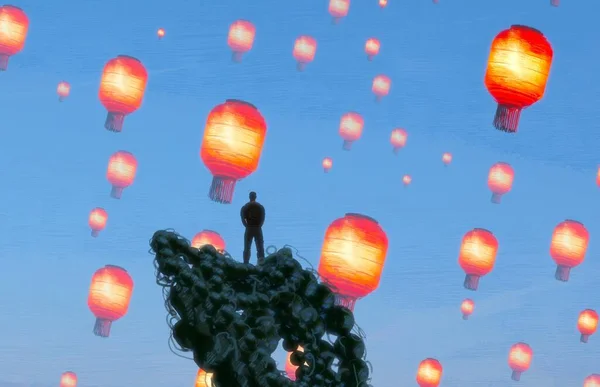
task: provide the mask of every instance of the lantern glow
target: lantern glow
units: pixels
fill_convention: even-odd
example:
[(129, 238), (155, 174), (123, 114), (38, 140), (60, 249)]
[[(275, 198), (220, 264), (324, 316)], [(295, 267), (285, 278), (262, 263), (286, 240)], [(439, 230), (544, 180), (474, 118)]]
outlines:
[(60, 380), (59, 386), (62, 387), (77, 387), (77, 384), (78, 380), (77, 376), (74, 372), (70, 371), (69, 371), (62, 373)]
[(364, 121), (361, 115), (355, 112), (350, 112), (345, 114), (341, 118), (339, 128), (339, 135), (344, 139), (343, 145), (343, 149), (349, 151), (351, 148), (353, 143), (361, 137), (364, 126)]
[(112, 186), (110, 197), (117, 199), (120, 199), (124, 189), (130, 186), (134, 181), (137, 171), (138, 162), (131, 152), (124, 151), (116, 151), (109, 159), (106, 176), (107, 179)]
[(579, 265), (584, 261), (589, 241), (589, 233), (583, 224), (577, 221), (571, 220), (565, 220), (556, 226), (553, 233), (550, 246), (550, 255), (557, 265), (555, 276), (557, 280), (565, 282), (569, 281), (570, 270)]
[(208, 373), (205, 371), (201, 369), (199, 369), (196, 378), (195, 387), (213, 387), (213, 383), (212, 381), (213, 375), (212, 373)]
[(499, 204), (503, 195), (511, 191), (514, 178), (514, 171), (510, 164), (502, 162), (498, 162), (491, 167), (488, 176), (488, 186), (492, 193), (491, 203)]
[(329, 157), (325, 157), (322, 161), (322, 166), (325, 173), (329, 172), (332, 167), (333, 163), (333, 160)]
[(198, 249), (206, 245), (211, 245), (220, 253), (224, 253), (226, 246), (225, 241), (221, 235), (215, 231), (211, 230), (203, 230), (194, 236), (191, 242), (191, 246)]
[(365, 46), (365, 51), (367, 55), (368, 61), (372, 61), (375, 56), (379, 54), (380, 48), (380, 42), (378, 39), (374, 38), (370, 38), (366, 41)]
[(452, 161), (453, 157), (451, 153), (445, 152), (442, 156), (442, 161), (445, 166), (448, 166)]
[(498, 249), (498, 242), (494, 235), (488, 230), (480, 228), (475, 228), (465, 234), (462, 240), (459, 255), (458, 262), (461, 268), (465, 271), (466, 275), (464, 283), (465, 288), (471, 290), (477, 290), (480, 278), (491, 272), (494, 266)]
[(401, 148), (403, 148), (406, 144), (408, 135), (406, 131), (407, 130), (405, 130), (401, 128), (397, 128), (393, 130), (392, 131), (390, 139), (391, 145), (392, 145), (394, 154), (397, 154)]
[(330, 14), (333, 18), (333, 23), (336, 24), (343, 18), (346, 17), (349, 11), (350, 4), (350, 0), (330, 0), (328, 9)]
[(441, 364), (437, 359), (429, 358), (422, 361), (419, 365), (417, 372), (416, 378), (417, 384), (421, 387), (438, 387), (440, 384), (443, 372), (443, 369)]
[(297, 62), (297, 67), (298, 71), (303, 71), (308, 63), (313, 62), (316, 52), (317, 46), (317, 42), (313, 37), (304, 35), (297, 38), (294, 44), (293, 52), (293, 56)]
[(62, 102), (69, 96), (70, 92), (70, 84), (67, 82), (63, 81), (58, 84), (57, 89), (57, 94), (59, 98), (59, 102)]
[(22, 51), (24, 47), (28, 32), (29, 24), (29, 19), (23, 10), (18, 7), (10, 5), (4, 5), (0, 7), (0, 71), (6, 71), (8, 67), (9, 58), (14, 55)]
[(374, 79), (372, 85), (372, 91), (376, 96), (376, 101), (381, 101), (381, 99), (389, 94), (391, 86), (391, 79), (384, 75), (377, 75)]
[(232, 51), (232, 60), (235, 62), (241, 62), (243, 55), (251, 50), (255, 39), (256, 31), (254, 24), (246, 20), (237, 20), (230, 25), (227, 42)]
[(90, 212), (88, 220), (88, 224), (91, 229), (91, 233), (92, 237), (97, 237), (101, 231), (105, 229), (108, 217), (107, 211), (100, 207), (96, 207)]
[(412, 177), (409, 175), (404, 175), (402, 179), (402, 181), (405, 187), (407, 187), (411, 184), (412, 180)]
[(598, 327), (599, 317), (598, 313), (594, 310), (590, 309), (587, 309), (582, 311), (579, 315), (578, 319), (577, 324), (578, 329), (581, 335), (579, 340), (583, 343), (587, 343), (590, 336), (596, 332)]
[(530, 367), (533, 355), (533, 352), (531, 348), (527, 343), (520, 342), (513, 345), (509, 351), (508, 362), (509, 366), (512, 370), (512, 374), (511, 378), (515, 381), (519, 381), (523, 372), (527, 371)]
[(463, 300), (461, 304), (461, 310), (464, 321), (465, 319), (466, 321), (473, 312), (475, 307), (474, 301), (470, 299), (466, 298), (468, 299)]

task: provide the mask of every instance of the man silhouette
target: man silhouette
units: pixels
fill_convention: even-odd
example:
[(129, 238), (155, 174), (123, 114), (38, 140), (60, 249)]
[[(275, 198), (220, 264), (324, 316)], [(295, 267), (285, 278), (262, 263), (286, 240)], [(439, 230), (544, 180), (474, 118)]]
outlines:
[(250, 201), (243, 206), (240, 212), (242, 223), (245, 228), (243, 257), (244, 263), (249, 263), (251, 254), (250, 251), (253, 239), (255, 243), (257, 251), (257, 260), (258, 264), (262, 264), (264, 260), (264, 242), (262, 230), (262, 227), (265, 220), (265, 210), (263, 206), (256, 201), (257, 195), (255, 192), (250, 192), (249, 197)]

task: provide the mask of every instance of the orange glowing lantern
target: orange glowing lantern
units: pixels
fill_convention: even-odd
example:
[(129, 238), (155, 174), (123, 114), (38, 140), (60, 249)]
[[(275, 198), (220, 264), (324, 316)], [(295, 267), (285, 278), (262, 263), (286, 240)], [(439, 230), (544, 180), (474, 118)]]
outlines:
[(316, 53), (317, 45), (317, 41), (313, 37), (304, 35), (297, 38), (294, 45), (293, 52), (293, 56), (297, 61), (297, 67), (298, 71), (303, 71), (308, 63), (313, 61)]
[(163, 28), (159, 28), (157, 31), (157, 35), (159, 40), (165, 37), (166, 32), (165, 31)]
[(405, 187), (409, 186), (410, 185), (412, 181), (412, 177), (409, 175), (404, 175), (402, 179), (402, 181)]
[(582, 223), (572, 220), (565, 220), (556, 226), (553, 233), (550, 248), (550, 255), (557, 265), (555, 276), (556, 279), (565, 282), (569, 280), (570, 270), (579, 265), (584, 261), (589, 241), (589, 233)]
[(212, 382), (213, 375), (212, 373), (208, 373), (205, 371), (201, 369), (199, 369), (196, 378), (195, 387), (213, 387), (213, 380)]
[(386, 258), (388, 247), (388, 237), (377, 221), (365, 215), (352, 213), (348, 213), (342, 218), (337, 219), (329, 225), (326, 231), (322, 248), (318, 272), (321, 277), (332, 289), (337, 295), (336, 300), (337, 304), (353, 310), (356, 300), (364, 297), (376, 290), (379, 284)]
[(218, 252), (223, 253), (225, 250), (226, 245), (224, 240), (220, 234), (215, 231), (209, 230), (203, 230), (197, 234), (192, 238), (191, 246), (198, 249), (205, 245), (212, 245)]
[(374, 38), (370, 38), (366, 41), (365, 46), (365, 51), (367, 55), (368, 60), (371, 61), (379, 53), (380, 49), (380, 42), (378, 39)]
[(339, 135), (344, 139), (343, 146), (343, 150), (350, 150), (353, 142), (357, 141), (361, 137), (364, 126), (364, 121), (361, 115), (355, 112), (350, 112), (345, 114), (341, 118), (339, 128)]
[(388, 95), (391, 87), (391, 79), (384, 75), (377, 75), (374, 79), (372, 85), (372, 91), (376, 96), (376, 100), (379, 101), (384, 97)]
[(514, 179), (514, 170), (510, 164), (502, 162), (498, 162), (490, 168), (488, 176), (488, 187), (492, 192), (491, 203), (499, 204), (503, 195), (510, 192)]
[(387, 5), (388, 4), (388, 0), (379, 0), (379, 5), (381, 8), (385, 8)]
[(73, 372), (69, 371), (62, 373), (60, 380), (59, 386), (62, 387), (77, 387), (77, 384), (78, 380), (77, 375)]
[(594, 310), (590, 309), (587, 309), (582, 311), (579, 315), (577, 325), (578, 329), (581, 333), (580, 340), (583, 343), (588, 343), (589, 337), (595, 333), (598, 327), (599, 317), (598, 313)]
[(88, 221), (89, 227), (92, 229), (91, 233), (92, 237), (97, 237), (101, 231), (105, 229), (108, 217), (107, 211), (100, 207), (96, 207), (90, 212)]
[(267, 125), (264, 118), (256, 107), (248, 102), (228, 98), (225, 103), (219, 105), (212, 109), (207, 118), (200, 153), (201, 159), (212, 174), (213, 178), (209, 194), (210, 199), (216, 202), (229, 204), (232, 200), (236, 182), (255, 172), (258, 167), (267, 131)]
[(24, 48), (29, 26), (29, 19), (22, 9), (11, 5), (4, 5), (0, 7), (0, 71), (6, 71), (8, 66), (9, 58), (18, 53)]
[[(296, 379), (296, 371), (299, 367), (291, 363), (291, 356), (293, 352), (289, 352), (287, 355), (286, 359), (285, 370), (286, 374), (290, 380), (295, 381)], [(300, 345), (297, 349), (297, 351), (302, 352), (304, 351), (302, 347)]]
[(125, 116), (134, 112), (140, 108), (145, 92), (148, 78), (148, 74), (142, 63), (137, 59), (133, 57), (125, 55), (120, 55), (106, 62), (104, 67), (100, 83), (99, 92), (99, 99), (108, 112), (105, 124), (105, 128), (110, 131), (117, 132), (121, 132), (123, 127)]
[(122, 318), (127, 313), (129, 306), (134, 284), (132, 279), (125, 269), (118, 266), (111, 265), (108, 265), (96, 271), (92, 278), (88, 298), (88, 306), (97, 319), (94, 328), (94, 334), (101, 337), (109, 337), (112, 322)]
[(322, 162), (322, 166), (324, 170), (325, 173), (329, 172), (332, 167), (333, 164), (333, 160), (329, 157), (325, 157)]
[(63, 81), (58, 84), (57, 89), (57, 93), (59, 97), (59, 102), (62, 102), (69, 96), (70, 92), (70, 84), (67, 82)]
[(470, 299), (466, 298), (468, 299), (463, 300), (461, 304), (461, 310), (464, 321), (465, 319), (466, 321), (473, 312), (475, 307), (474, 301)]
[(246, 20), (237, 20), (230, 25), (227, 42), (232, 51), (232, 60), (235, 62), (241, 62), (243, 55), (251, 50), (255, 39), (256, 31), (254, 24)]
[(402, 148), (406, 145), (407, 139), (408, 134), (407, 134), (406, 130), (405, 130), (401, 128), (397, 128), (392, 130), (390, 141), (393, 148), (394, 155), (395, 154), (397, 154), (401, 148)]
[(515, 381), (519, 381), (522, 373), (528, 370), (530, 367), (533, 355), (533, 352), (531, 348), (527, 343), (520, 342), (513, 345), (509, 351), (508, 362), (509, 366), (512, 370), (512, 374), (511, 378)]
[(591, 374), (593, 375), (589, 375), (584, 381), (583, 387), (600, 387), (600, 374)]
[(480, 228), (476, 228), (464, 234), (459, 253), (458, 263), (466, 274), (464, 285), (465, 288), (473, 291), (477, 290), (480, 278), (491, 272), (494, 266), (498, 249), (498, 242), (493, 233), (485, 229)]
[(350, 4), (350, 0), (329, 0), (329, 12), (333, 18), (333, 23), (336, 24), (343, 18), (347, 16), (349, 10)]
[(417, 371), (416, 380), (420, 387), (438, 387), (440, 384), (443, 372), (442, 364), (438, 360), (431, 358), (427, 358), (420, 363)]
[(453, 157), (451, 153), (445, 152), (442, 156), (442, 160), (444, 165), (447, 166), (452, 162)]
[(485, 85), (498, 104), (493, 124), (499, 130), (513, 133), (517, 131), (521, 111), (540, 100), (544, 95), (553, 57), (553, 51), (551, 45), (541, 32), (533, 28), (520, 25), (513, 25), (508, 29), (501, 32), (496, 36), (492, 43), (485, 76)]
[(112, 184), (111, 197), (116, 199), (120, 199), (124, 189), (130, 186), (134, 181), (136, 175), (138, 163), (136, 159), (132, 153), (125, 151), (116, 151), (109, 159), (106, 176), (107, 180)]

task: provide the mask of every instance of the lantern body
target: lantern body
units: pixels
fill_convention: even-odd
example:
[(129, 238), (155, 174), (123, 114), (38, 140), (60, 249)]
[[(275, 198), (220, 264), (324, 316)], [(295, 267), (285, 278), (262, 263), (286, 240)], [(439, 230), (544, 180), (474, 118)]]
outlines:
[(491, 203), (500, 204), (502, 196), (511, 190), (514, 179), (514, 171), (510, 164), (502, 162), (498, 162), (491, 167), (488, 176), (488, 186), (492, 193)]
[(348, 151), (351, 149), (353, 142), (357, 141), (361, 137), (364, 126), (364, 121), (361, 115), (355, 112), (350, 112), (345, 114), (341, 117), (339, 129), (339, 135), (344, 139), (343, 145), (343, 149)]
[(77, 387), (77, 384), (78, 380), (77, 375), (73, 372), (69, 371), (62, 373), (60, 380), (59, 386), (62, 387)]
[(532, 349), (527, 343), (520, 342), (513, 345), (509, 351), (508, 362), (509, 366), (512, 370), (512, 380), (519, 381), (522, 373), (528, 370), (531, 364), (533, 353)]
[(58, 84), (57, 88), (57, 92), (59, 99), (60, 102), (64, 101), (69, 95), (70, 93), (70, 84), (67, 82), (63, 81)]
[[(287, 376), (290, 380), (295, 381), (296, 379), (296, 372), (298, 368), (299, 367), (291, 363), (291, 356), (293, 352), (288, 352), (286, 358), (285, 371)], [(297, 349), (297, 351), (303, 352), (303, 349), (300, 345)]]
[(107, 211), (100, 207), (96, 207), (90, 212), (88, 222), (89, 226), (91, 229), (91, 233), (92, 237), (97, 237), (101, 231), (105, 229), (108, 217)]
[(11, 5), (4, 5), (0, 7), (0, 71), (7, 71), (8, 63), (10, 57), (20, 52), (24, 48), (29, 26), (29, 19), (22, 9)]
[(450, 153), (447, 152), (442, 155), (442, 160), (445, 166), (449, 165), (452, 161), (452, 157), (453, 158), (451, 153)]
[(494, 120), (494, 126), (499, 130), (512, 133), (517, 131), (520, 114), (522, 109), (532, 105), (543, 97), (552, 62), (553, 52), (551, 45), (540, 31), (527, 26), (513, 25), (508, 29), (501, 32), (496, 36), (492, 43), (485, 76), (485, 85), (498, 104), (498, 106)]
[(481, 228), (475, 228), (465, 234), (462, 240), (459, 255), (458, 262), (461, 268), (465, 271), (466, 275), (464, 283), (465, 288), (471, 290), (477, 290), (480, 277), (481, 277), (491, 272), (494, 266), (498, 249), (498, 242), (494, 235), (489, 231)]
[(243, 55), (252, 49), (256, 33), (256, 28), (252, 22), (245, 20), (237, 20), (230, 25), (227, 42), (233, 53), (231, 58), (235, 62), (241, 62)]
[(342, 218), (337, 219), (329, 225), (326, 231), (322, 248), (318, 272), (321, 277), (332, 289), (337, 295), (337, 303), (353, 310), (355, 302), (358, 298), (364, 297), (376, 290), (379, 284), (388, 249), (388, 237), (377, 221), (364, 215), (349, 213)]
[(322, 166), (324, 170), (325, 173), (330, 172), (328, 171), (332, 168), (333, 160), (329, 157), (325, 157), (322, 162)]
[(384, 97), (388, 95), (391, 87), (391, 79), (384, 75), (377, 75), (374, 79), (372, 85), (372, 91), (376, 96), (376, 100), (379, 101)]
[(380, 48), (380, 42), (378, 39), (374, 38), (370, 38), (366, 41), (365, 46), (365, 51), (369, 60), (373, 60), (374, 57), (379, 54)]
[(125, 151), (116, 151), (109, 159), (106, 176), (107, 180), (112, 184), (111, 197), (117, 199), (121, 198), (123, 190), (131, 185), (134, 181), (136, 175), (138, 163), (136, 159), (132, 153)]
[(465, 299), (461, 304), (461, 310), (463, 317), (464, 320), (467, 320), (472, 313), (473, 313), (475, 305), (473, 300), (469, 299)]
[(594, 310), (590, 309), (586, 309), (579, 314), (577, 325), (578, 329), (581, 335), (580, 340), (583, 343), (587, 343), (590, 336), (596, 332), (598, 325), (599, 317), (598, 313)]
[(584, 380), (584, 384), (583, 387), (600, 387), (600, 374), (593, 374), (591, 375), (590, 375)]
[(96, 317), (96, 321), (94, 329), (94, 334), (101, 337), (108, 337), (110, 333), (111, 324), (125, 315), (128, 310), (133, 289), (133, 280), (124, 268), (117, 266), (111, 265), (108, 265), (96, 271), (92, 278), (88, 298), (88, 307)]
[(125, 116), (134, 112), (141, 106), (147, 84), (148, 74), (142, 63), (137, 59), (133, 57), (125, 55), (120, 55), (110, 60), (105, 64), (101, 78), (99, 90), (99, 99), (108, 112), (105, 124), (105, 128), (110, 131), (121, 133)]
[(403, 148), (406, 144), (408, 134), (407, 133), (404, 129), (400, 128), (395, 128), (397, 129), (392, 130), (390, 141), (392, 145), (394, 154), (395, 153), (396, 155), (402, 147)]
[(412, 180), (412, 177), (409, 175), (404, 175), (402, 179), (404, 186), (406, 187), (411, 184)]
[(166, 33), (164, 29), (163, 28), (159, 28), (157, 31), (157, 35), (159, 39), (165, 38), (164, 37)]
[(203, 230), (197, 234), (192, 238), (191, 246), (198, 249), (205, 245), (212, 245), (218, 252), (222, 253), (225, 251), (226, 245), (224, 240), (220, 234), (215, 231), (209, 230)]
[(416, 377), (417, 384), (421, 387), (438, 387), (441, 381), (443, 370), (441, 363), (437, 359), (429, 358), (422, 361), (419, 365)]
[(333, 23), (336, 24), (344, 17), (346, 17), (348, 13), (350, 4), (350, 0), (330, 0), (328, 9), (330, 14), (333, 18)]
[(588, 245), (589, 239), (589, 233), (582, 223), (572, 220), (565, 220), (556, 226), (553, 233), (550, 248), (550, 255), (557, 265), (557, 269), (555, 275), (556, 279), (564, 282), (568, 281), (571, 269), (581, 264), (584, 260)]
[(244, 101), (231, 99), (222, 104), (217, 106), (209, 113), (205, 127), (200, 153), (201, 159), (212, 174), (213, 178), (209, 194), (210, 199), (216, 202), (229, 204), (232, 200), (236, 182), (248, 176), (258, 168), (267, 130), (267, 125), (263, 117), (256, 107)]
[(199, 369), (196, 378), (195, 387), (213, 387), (213, 383), (212, 381), (213, 375), (212, 373), (208, 373), (205, 371), (201, 369)]
[(381, 8), (385, 8), (387, 6), (388, 0), (379, 0), (379, 5)]
[(297, 62), (297, 67), (298, 71), (303, 71), (307, 64), (313, 61), (316, 53), (317, 45), (317, 41), (313, 37), (309, 36), (301, 36), (296, 39), (293, 50), (293, 56)]

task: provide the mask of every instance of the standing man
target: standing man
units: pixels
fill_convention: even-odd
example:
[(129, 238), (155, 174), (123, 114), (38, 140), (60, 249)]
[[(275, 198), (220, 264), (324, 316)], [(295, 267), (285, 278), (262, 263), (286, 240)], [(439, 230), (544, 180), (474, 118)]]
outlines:
[(259, 265), (263, 263), (265, 254), (264, 249), (264, 242), (262, 229), (265, 219), (265, 210), (263, 206), (256, 201), (257, 195), (255, 192), (250, 192), (249, 197), (250, 201), (243, 206), (240, 213), (242, 222), (245, 228), (243, 257), (244, 263), (249, 263), (251, 254), (250, 251), (253, 239), (255, 243), (257, 251), (257, 261)]

